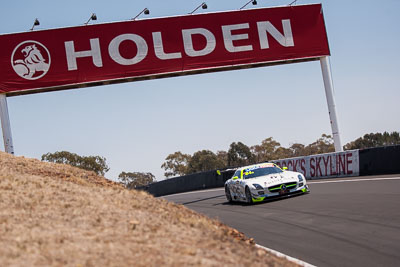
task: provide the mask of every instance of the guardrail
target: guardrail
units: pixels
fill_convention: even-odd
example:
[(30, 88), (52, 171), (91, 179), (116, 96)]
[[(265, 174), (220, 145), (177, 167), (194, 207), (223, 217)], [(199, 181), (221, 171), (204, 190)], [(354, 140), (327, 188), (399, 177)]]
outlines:
[(172, 178), (158, 182), (150, 184), (146, 186), (138, 187), (137, 189), (146, 191), (155, 196), (160, 196), (191, 191), (212, 188), (223, 187), (226, 180), (228, 180), (234, 174), (234, 170), (227, 169), (218, 172), (217, 170), (210, 171)]
[(360, 176), (371, 175), (400, 174), (400, 145), (396, 145), (394, 146), (390, 146), (374, 148), (364, 149), (359, 151), (360, 161)]
[[(301, 172), (309, 179), (318, 179), (340, 177), (374, 175), (391, 174), (400, 173), (400, 145), (381, 147), (359, 150), (353, 150), (335, 153), (320, 154), (316, 155), (292, 158), (273, 161), (281, 167), (286, 166), (289, 170)], [(136, 189), (146, 191), (155, 196), (160, 196), (197, 190), (220, 187), (224, 186), (225, 181), (229, 179), (234, 173), (235, 169), (227, 169), (219, 171), (215, 170), (178, 177), (173, 178), (150, 184)]]

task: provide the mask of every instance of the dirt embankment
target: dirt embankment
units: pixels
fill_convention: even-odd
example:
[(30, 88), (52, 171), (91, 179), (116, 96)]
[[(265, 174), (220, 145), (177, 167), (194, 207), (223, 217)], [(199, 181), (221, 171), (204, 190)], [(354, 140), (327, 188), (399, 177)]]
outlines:
[(0, 152), (0, 266), (149, 266), (251, 266), (290, 266), (294, 264), (256, 248), (249, 239), (235, 230), (179, 205), (173, 204), (161, 199), (156, 199), (144, 192), (126, 190), (121, 186), (89, 172), (65, 165), (48, 163), (22, 157), (16, 157)]

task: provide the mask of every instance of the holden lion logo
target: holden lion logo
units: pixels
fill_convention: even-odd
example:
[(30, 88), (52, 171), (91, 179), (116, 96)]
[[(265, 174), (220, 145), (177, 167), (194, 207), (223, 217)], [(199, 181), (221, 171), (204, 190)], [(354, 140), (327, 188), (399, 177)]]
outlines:
[(11, 60), (11, 64), (15, 72), (21, 77), (28, 80), (35, 80), (40, 78), (44, 76), (49, 70), (51, 61), (50, 54), (46, 47), (40, 43), (35, 41), (30, 41), (21, 42), (14, 50), (12, 54)]

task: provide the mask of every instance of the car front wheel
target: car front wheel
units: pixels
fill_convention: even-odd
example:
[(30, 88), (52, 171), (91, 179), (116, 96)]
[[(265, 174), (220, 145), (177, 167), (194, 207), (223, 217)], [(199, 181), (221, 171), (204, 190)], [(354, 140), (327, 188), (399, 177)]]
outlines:
[(225, 194), (228, 201), (228, 202), (232, 202), (232, 197), (229, 189), (228, 186), (225, 186)]
[(246, 187), (245, 189), (246, 201), (248, 204), (252, 204), (253, 202), (252, 196), (249, 188), (250, 187)]

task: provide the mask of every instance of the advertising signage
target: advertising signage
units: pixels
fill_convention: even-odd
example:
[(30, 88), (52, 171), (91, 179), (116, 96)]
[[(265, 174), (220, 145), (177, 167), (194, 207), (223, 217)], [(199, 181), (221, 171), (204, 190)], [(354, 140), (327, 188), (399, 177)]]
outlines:
[(263, 66), (319, 59), (330, 54), (321, 4), (313, 4), (212, 13), (109, 23), (11, 34), (0, 35), (1, 48), (0, 53), (0, 92), (9, 96), (106, 84), (224, 70)]

